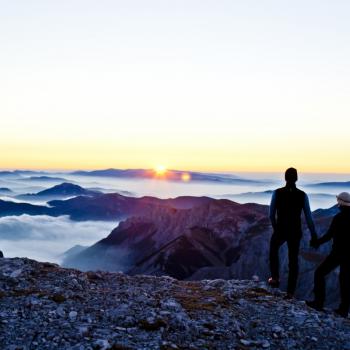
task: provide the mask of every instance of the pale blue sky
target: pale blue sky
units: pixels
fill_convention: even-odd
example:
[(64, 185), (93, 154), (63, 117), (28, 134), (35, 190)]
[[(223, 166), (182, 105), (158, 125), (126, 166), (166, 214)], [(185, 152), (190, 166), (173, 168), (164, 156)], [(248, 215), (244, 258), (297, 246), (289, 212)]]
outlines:
[(350, 171), (349, 103), (350, 89), (350, 1), (210, 1), (200, 0), (118, 1), (54, 0), (36, 1), (0, 0), (0, 116), (1, 120), (0, 145), (3, 151), (0, 167), (102, 167), (106, 166), (139, 167), (161, 163), (173, 168), (232, 170), (276, 170), (292, 163), (307, 171)]

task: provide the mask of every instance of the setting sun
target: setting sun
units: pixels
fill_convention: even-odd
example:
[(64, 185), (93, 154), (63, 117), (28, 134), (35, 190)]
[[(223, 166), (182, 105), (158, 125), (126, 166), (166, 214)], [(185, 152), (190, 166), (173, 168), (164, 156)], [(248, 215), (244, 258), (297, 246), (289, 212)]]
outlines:
[(163, 176), (166, 172), (167, 170), (165, 166), (163, 165), (159, 165), (155, 167), (155, 169), (156, 175), (161, 176)]

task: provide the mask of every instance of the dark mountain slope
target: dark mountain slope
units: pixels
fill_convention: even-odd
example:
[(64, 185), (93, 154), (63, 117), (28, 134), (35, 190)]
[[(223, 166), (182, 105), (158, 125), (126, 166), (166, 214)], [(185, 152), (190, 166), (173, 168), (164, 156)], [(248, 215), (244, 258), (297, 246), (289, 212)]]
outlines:
[[(268, 207), (255, 204), (242, 205), (226, 200), (212, 200), (211, 202), (189, 209), (176, 209), (163, 206), (150, 207), (144, 215), (130, 218), (123, 222), (104, 239), (87, 249), (66, 259), (63, 265), (84, 269), (102, 269), (112, 271), (121, 270), (130, 274), (169, 275), (180, 279), (233, 278), (245, 279), (257, 275), (266, 280), (269, 275), (268, 252), (272, 230), (268, 218)], [(313, 273), (317, 264), (322, 260), (329, 249), (329, 245), (324, 247), (319, 251), (309, 248), (309, 234), (304, 226), (304, 237), (301, 249), (300, 265), (301, 269), (298, 296), (303, 297), (309, 296), (312, 289)], [(320, 233), (325, 233), (333, 216), (334, 209), (329, 210), (318, 210), (315, 216), (316, 225)], [(337, 297), (337, 276), (333, 273), (330, 277), (329, 300), (334, 301)], [(281, 275), (286, 276), (288, 270), (286, 248), (281, 250)]]

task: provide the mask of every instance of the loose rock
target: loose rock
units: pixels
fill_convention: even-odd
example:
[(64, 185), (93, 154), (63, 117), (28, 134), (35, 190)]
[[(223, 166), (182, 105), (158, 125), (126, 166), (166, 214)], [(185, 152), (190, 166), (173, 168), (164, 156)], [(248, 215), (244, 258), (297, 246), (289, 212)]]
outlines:
[(269, 289), (263, 282), (255, 281), (220, 280), (210, 281), (178, 281), (169, 277), (129, 276), (120, 273), (94, 272), (85, 273), (71, 269), (62, 269), (58, 265), (41, 263), (27, 259), (16, 259), (1, 258), (0, 263), (0, 349), (48, 349), (87, 350), (102, 349), (135, 350), (202, 349), (229, 350), (244, 349), (303, 349), (307, 350), (350, 349), (350, 322), (330, 313), (319, 313), (306, 307), (304, 303), (294, 300), (284, 300), (282, 292)]

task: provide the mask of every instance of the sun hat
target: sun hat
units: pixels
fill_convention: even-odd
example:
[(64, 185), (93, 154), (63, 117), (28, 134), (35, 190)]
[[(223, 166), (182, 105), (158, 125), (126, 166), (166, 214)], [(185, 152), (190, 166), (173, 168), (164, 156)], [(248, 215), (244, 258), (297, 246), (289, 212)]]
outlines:
[(339, 205), (342, 206), (350, 206), (350, 194), (347, 192), (343, 192), (336, 196)]

